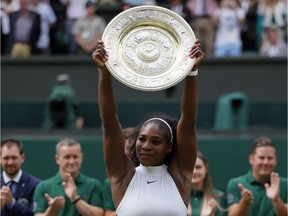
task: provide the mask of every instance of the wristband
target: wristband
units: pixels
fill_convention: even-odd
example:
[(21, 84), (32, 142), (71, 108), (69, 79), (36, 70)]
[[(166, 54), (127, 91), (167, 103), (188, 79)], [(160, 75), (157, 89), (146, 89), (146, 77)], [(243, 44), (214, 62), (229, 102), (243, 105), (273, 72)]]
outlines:
[(189, 72), (187, 75), (190, 76), (197, 76), (198, 74), (198, 68), (197, 70)]
[(72, 204), (75, 204), (82, 198), (78, 195), (74, 201), (72, 201)]

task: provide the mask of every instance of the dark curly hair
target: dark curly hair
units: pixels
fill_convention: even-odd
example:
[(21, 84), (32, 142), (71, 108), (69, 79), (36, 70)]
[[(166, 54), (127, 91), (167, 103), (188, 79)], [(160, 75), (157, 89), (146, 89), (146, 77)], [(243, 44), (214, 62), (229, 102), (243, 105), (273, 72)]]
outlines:
[(160, 129), (162, 129), (167, 132), (165, 133), (167, 140), (171, 140), (171, 134), (166, 124), (156, 119), (148, 122), (146, 121), (153, 118), (158, 118), (162, 119), (168, 123), (172, 130), (173, 137), (172, 144), (172, 149), (170, 153), (168, 153), (165, 159), (165, 164), (168, 165), (171, 161), (177, 149), (177, 135), (176, 131), (178, 123), (178, 119), (174, 118), (162, 113), (151, 113), (145, 117), (135, 129), (135, 133), (133, 137), (132, 146), (131, 144), (130, 154), (129, 154), (134, 164), (140, 164), (136, 151), (136, 142), (139, 136), (140, 129), (147, 124), (151, 122), (153, 122), (158, 125)]

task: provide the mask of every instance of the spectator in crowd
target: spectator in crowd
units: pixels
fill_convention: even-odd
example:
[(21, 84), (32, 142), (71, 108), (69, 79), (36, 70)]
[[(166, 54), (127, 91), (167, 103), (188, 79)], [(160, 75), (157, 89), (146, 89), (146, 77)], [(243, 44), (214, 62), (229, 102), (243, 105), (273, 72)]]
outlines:
[(123, 136), (121, 125), (119, 121), (112, 85), (112, 80), (111, 75), (104, 63), (110, 58), (104, 46), (103, 40), (99, 42), (93, 55), (93, 59), (98, 66), (99, 80), (99, 104), (100, 114), (103, 125), (103, 135), (104, 157), (107, 173), (111, 186), (114, 203), (118, 216), (137, 215), (148, 215), (166, 216), (171, 215), (175, 216), (180, 215), (186, 215), (189, 201), (190, 191), (190, 184), (197, 153), (196, 136), (196, 128), (195, 126), (198, 100), (197, 77), (197, 67), (203, 58), (204, 55), (201, 49), (201, 42), (196, 40), (192, 47), (186, 55), (192, 58), (198, 58), (190, 74), (185, 78), (181, 106), (181, 116), (179, 121), (162, 114), (155, 115), (147, 120), (139, 126), (137, 135), (134, 143), (136, 152), (134, 151), (136, 157), (140, 162), (140, 166), (135, 168), (134, 164), (126, 155), (124, 149), (125, 140)]
[(2, 0), (0, 1), (1, 7), (1, 15), (0, 13), (1, 19), (1, 55), (10, 55), (8, 48), (8, 42), (10, 30), (10, 23), (9, 16), (11, 12), (17, 11), (20, 9), (20, 5), (19, 0)]
[(265, 33), (260, 50), (260, 54), (263, 56), (272, 57), (276, 57), (287, 56), (287, 44), (286, 44), (281, 36), (281, 33), (279, 33), (279, 28), (278, 28), (275, 26), (271, 26), (270, 28), (266, 28)]
[(124, 0), (122, 1), (122, 5), (121, 9), (124, 10), (128, 9), (132, 7), (146, 5), (157, 5), (157, 1), (155, 0)]
[(9, 16), (10, 13), (20, 10), (20, 0), (1, 0), (1, 8), (3, 4), (3, 8), (4, 10)]
[(218, 57), (229, 56), (240, 56), (242, 53), (241, 27), (244, 21), (244, 11), (240, 6), (238, 0), (222, 0), (219, 7), (216, 10), (213, 16), (213, 19), (216, 25), (217, 30), (216, 31), (216, 35), (214, 47), (214, 56)]
[(197, 38), (201, 40), (203, 48), (204, 51), (207, 56), (211, 56), (213, 55), (215, 32), (215, 26), (212, 19), (214, 12), (218, 6), (218, 4), (217, 0), (187, 0), (187, 6), (190, 10), (192, 14), (192, 27)]
[(197, 216), (218, 216), (223, 215), (227, 211), (222, 207), (225, 207), (225, 199), (224, 192), (213, 187), (213, 183), (211, 177), (207, 160), (202, 153), (198, 151), (197, 153), (197, 157), (193, 173), (191, 184), (190, 206), (189, 210), (188, 215)]
[(40, 54), (46, 54), (46, 55), (50, 54), (50, 28), (54, 26), (56, 22), (56, 17), (54, 12), (52, 8), (48, 3), (43, 1), (44, 0), (31, 0), (31, 10), (36, 12), (40, 14), (41, 20), (41, 31), (39, 39), (36, 46), (37, 48), (37, 53)]
[(7, 47), (8, 45), (8, 53), (13, 57), (28, 57), (32, 54), (37, 54), (37, 50), (36, 45), (38, 41), (40, 34), (40, 16), (39, 14), (28, 9), (29, 3), (30, 5), (30, 0), (20, 0), (20, 10), (10, 13), (10, 31)]
[(171, 10), (179, 15), (183, 18), (184, 18), (186, 22), (190, 25), (192, 25), (192, 17), (191, 10), (181, 1), (183, 0), (170, 0), (169, 3), (170, 3), (169, 6), (170, 10)]
[(5, 10), (4, 11), (3, 1), (0, 2), (1, 6), (1, 15), (0, 13), (1, 20), (1, 24), (0, 22), (1, 28), (1, 55), (6, 55), (7, 53), (6, 44), (7, 46), (7, 41), (10, 30), (10, 24), (9, 17)]
[[(103, 202), (104, 212), (104, 216), (117, 216), (115, 207), (113, 202), (112, 195), (111, 186), (108, 178), (106, 179), (105, 179), (103, 187)], [(130, 127), (128, 128), (124, 128), (123, 130), (123, 134), (125, 141), (125, 154), (126, 154), (128, 158), (132, 159), (132, 157), (131, 153), (133, 148), (133, 144), (135, 137), (136, 132), (135, 128)], [(139, 162), (137, 160), (134, 165), (135, 165), (135, 167), (139, 166)]]
[(61, 74), (56, 77), (56, 85), (52, 87), (51, 91), (49, 95), (45, 110), (45, 115), (43, 125), (43, 129), (63, 129), (67, 128), (74, 129), (82, 129), (84, 124), (84, 119), (81, 115), (79, 110), (79, 106), (74, 89), (71, 84), (71, 80), (69, 74)]
[(39, 179), (23, 171), (21, 167), (24, 162), (25, 158), (22, 144), (20, 141), (13, 139), (6, 139), (1, 142), (1, 165), (3, 170), (1, 174), (1, 188), (0, 193), (1, 215), (4, 216), (33, 216), (34, 205), (33, 200), (33, 194), (36, 186), (40, 181)]
[(261, 39), (263, 36), (263, 34), (266, 28), (268, 28), (272, 26), (276, 26), (279, 30), (280, 36), (281, 36), (283, 40), (287, 41), (287, 38), (285, 38), (285, 32), (287, 29), (287, 1), (283, 0), (261, 0), (260, 2), (259, 9), (258, 14), (259, 12), (259, 16), (262, 16), (261, 22), (260, 24), (263, 30), (261, 30)]
[(257, 10), (258, 12), (258, 5), (259, 0), (242, 0), (241, 3), (241, 7), (243, 10), (245, 15), (244, 22), (241, 29), (241, 39), (243, 43), (243, 52), (248, 53), (258, 53), (259, 47), (257, 35), (257, 27), (256, 27), (258, 15)]
[(97, 41), (101, 38), (106, 26), (106, 21), (102, 17), (95, 14), (97, 6), (96, 4), (96, 0), (88, 0), (86, 4), (86, 9), (87, 13), (86, 17), (78, 19), (75, 23), (72, 31), (75, 37), (76, 42), (80, 46), (81, 50), (80, 52), (83, 53), (91, 55), (94, 50), (95, 50), (97, 43)]
[(227, 192), (228, 216), (272, 216), (277, 215), (282, 216), (287, 215), (287, 179), (280, 177), (278, 173), (274, 172), (277, 162), (276, 148), (274, 143), (269, 138), (261, 137), (256, 139), (253, 145), (252, 150), (249, 156), (249, 161), (251, 168), (247, 174), (229, 180), (226, 192)]
[(85, 9), (86, 1), (88, 0), (61, 0), (62, 4), (67, 7), (66, 12), (66, 32), (68, 40), (68, 51), (70, 55), (74, 55), (79, 53), (78, 52), (79, 48), (77, 44), (73, 33), (72, 30), (75, 23), (78, 19), (86, 17), (86, 7)]
[(54, 176), (46, 180), (43, 180), (36, 188), (34, 195), (34, 200), (36, 203), (35, 216), (40, 216), (44, 215), (57, 216), (101, 216), (103, 215), (102, 200), (102, 184), (96, 179), (88, 177), (80, 172), (83, 159), (83, 155), (80, 144), (76, 140), (68, 138), (64, 139), (60, 140), (56, 146), (56, 153), (55, 160), (59, 167), (59, 172)]
[(62, 4), (61, 0), (49, 0), (49, 4), (53, 10), (55, 15), (56, 15), (56, 21), (55, 25), (51, 26), (50, 31), (50, 42), (51, 54), (67, 54), (68, 52), (68, 40), (66, 32), (65, 23), (66, 25), (66, 8), (67, 7)]

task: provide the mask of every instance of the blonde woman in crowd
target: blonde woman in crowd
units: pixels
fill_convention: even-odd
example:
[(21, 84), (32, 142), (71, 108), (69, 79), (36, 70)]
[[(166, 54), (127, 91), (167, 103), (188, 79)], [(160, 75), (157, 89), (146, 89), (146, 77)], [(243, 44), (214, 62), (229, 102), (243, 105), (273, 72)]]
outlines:
[(224, 193), (220, 190), (213, 188), (212, 180), (210, 174), (208, 163), (206, 159), (202, 153), (198, 151), (197, 153), (197, 157), (193, 173), (191, 184), (190, 206), (189, 207), (187, 216), (217, 216), (224, 215), (226, 212), (224, 208), (223, 209), (224, 203), (225, 198)]

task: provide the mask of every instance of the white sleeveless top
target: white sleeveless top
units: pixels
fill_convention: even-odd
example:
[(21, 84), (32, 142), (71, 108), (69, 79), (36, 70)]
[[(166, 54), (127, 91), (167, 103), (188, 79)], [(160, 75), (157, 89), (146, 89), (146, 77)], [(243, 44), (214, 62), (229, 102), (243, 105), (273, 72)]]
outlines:
[(118, 216), (187, 216), (187, 208), (181, 197), (176, 185), (174, 181), (168, 172), (166, 165), (158, 166), (152, 166), (146, 167), (140, 164), (136, 169), (136, 171), (131, 181), (128, 186), (123, 198), (118, 207), (116, 211)]

